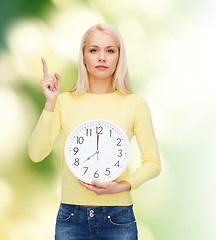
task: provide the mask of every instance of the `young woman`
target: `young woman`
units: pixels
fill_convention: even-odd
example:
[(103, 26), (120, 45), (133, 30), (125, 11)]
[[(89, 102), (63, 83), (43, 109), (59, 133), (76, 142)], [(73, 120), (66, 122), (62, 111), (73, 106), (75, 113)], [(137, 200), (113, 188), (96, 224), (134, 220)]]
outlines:
[[(128, 76), (128, 71), (125, 47), (119, 31), (110, 24), (103, 23), (94, 25), (86, 31), (81, 40), (80, 53), (78, 67), (78, 79), (74, 88), (68, 91), (59, 94), (60, 86), (60, 75), (56, 73), (49, 75), (45, 59), (42, 59), (44, 77), (41, 81), (41, 88), (46, 98), (46, 102), (38, 123), (33, 131), (28, 143), (29, 157), (35, 162), (41, 161), (51, 152), (53, 144), (59, 133), (62, 129), (64, 137), (61, 162), (62, 170), (62, 184), (61, 201), (56, 219), (55, 236), (56, 240), (77, 239), (83, 240), (92, 239), (133, 240), (138, 239), (137, 223), (134, 214), (130, 192), (146, 181), (159, 175), (161, 170), (160, 158), (149, 109), (145, 100), (140, 96), (132, 92)], [(128, 168), (115, 181), (103, 182), (93, 180), (91, 185), (76, 178), (68, 168), (65, 162), (64, 150), (66, 139), (74, 128), (87, 119), (106, 119), (115, 123), (125, 132), (129, 140), (135, 135), (141, 152), (142, 164), (137, 170), (130, 175)]]

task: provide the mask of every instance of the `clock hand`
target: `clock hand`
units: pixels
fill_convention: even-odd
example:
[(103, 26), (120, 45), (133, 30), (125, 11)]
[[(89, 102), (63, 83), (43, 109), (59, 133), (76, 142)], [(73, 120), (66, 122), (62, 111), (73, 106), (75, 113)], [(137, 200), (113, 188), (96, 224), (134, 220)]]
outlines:
[(99, 143), (99, 134), (97, 134), (97, 152), (96, 150), (97, 154), (97, 162), (98, 160), (98, 155), (99, 151), (98, 147)]
[(99, 138), (99, 134), (97, 134), (97, 150), (98, 152), (98, 148)]
[(84, 162), (88, 160), (91, 160), (89, 159), (97, 153), (97, 151), (96, 151), (93, 155), (87, 158)]

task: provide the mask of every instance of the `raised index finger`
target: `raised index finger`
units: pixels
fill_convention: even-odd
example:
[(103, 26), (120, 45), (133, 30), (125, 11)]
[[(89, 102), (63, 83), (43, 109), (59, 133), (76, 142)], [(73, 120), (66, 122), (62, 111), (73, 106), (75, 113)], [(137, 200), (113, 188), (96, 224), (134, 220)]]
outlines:
[(45, 59), (43, 58), (41, 58), (43, 66), (43, 70), (44, 78), (47, 78), (49, 76), (48, 71), (47, 65)]

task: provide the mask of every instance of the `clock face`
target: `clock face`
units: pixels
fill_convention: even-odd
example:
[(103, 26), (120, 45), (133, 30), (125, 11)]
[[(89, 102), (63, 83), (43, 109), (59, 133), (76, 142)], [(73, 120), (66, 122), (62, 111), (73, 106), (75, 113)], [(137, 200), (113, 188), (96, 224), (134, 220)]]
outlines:
[(113, 122), (103, 119), (92, 119), (81, 123), (77, 127), (72, 130), (67, 139), (65, 145), (64, 151), (66, 164), (74, 176), (83, 181), (90, 184), (92, 180), (96, 180), (101, 182), (105, 182), (112, 181), (119, 177), (124, 171), (127, 167), (130, 159), (130, 145), (128, 137), (125, 133), (118, 125)]

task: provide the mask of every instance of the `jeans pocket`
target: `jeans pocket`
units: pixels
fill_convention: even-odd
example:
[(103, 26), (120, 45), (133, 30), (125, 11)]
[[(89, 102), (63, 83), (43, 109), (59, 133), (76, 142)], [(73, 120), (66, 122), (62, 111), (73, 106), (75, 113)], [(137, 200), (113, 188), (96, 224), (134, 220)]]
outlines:
[(65, 209), (61, 207), (60, 207), (58, 211), (58, 212), (56, 220), (58, 222), (65, 222), (72, 218), (74, 215), (74, 213), (69, 210)]
[(118, 212), (120, 213), (111, 214), (107, 216), (107, 217), (109, 221), (112, 225), (121, 226), (128, 226), (134, 224), (136, 224), (136, 221), (135, 216), (133, 210), (134, 209), (127, 209), (129, 210)]

